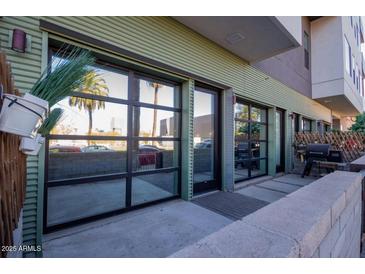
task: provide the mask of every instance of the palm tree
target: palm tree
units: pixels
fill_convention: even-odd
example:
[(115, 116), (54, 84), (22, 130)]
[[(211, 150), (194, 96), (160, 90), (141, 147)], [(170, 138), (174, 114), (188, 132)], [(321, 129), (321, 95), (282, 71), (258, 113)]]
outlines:
[[(98, 74), (93, 70), (86, 75), (84, 84), (82, 85), (81, 89), (77, 91), (82, 93), (101, 96), (109, 96), (109, 90), (106, 84), (104, 79)], [(105, 108), (105, 102), (103, 101), (77, 97), (70, 97), (69, 102), (70, 106), (78, 107), (79, 110), (84, 109), (88, 112), (89, 118), (89, 124), (88, 135), (91, 135), (93, 121), (92, 116), (92, 112), (96, 109), (101, 109)]]
[[(152, 82), (148, 82), (148, 85), (153, 88), (154, 88), (154, 100), (153, 104), (158, 104), (158, 91), (163, 85), (158, 83)], [(152, 132), (152, 137), (155, 137), (156, 133), (157, 125), (157, 109), (154, 109), (153, 119)]]

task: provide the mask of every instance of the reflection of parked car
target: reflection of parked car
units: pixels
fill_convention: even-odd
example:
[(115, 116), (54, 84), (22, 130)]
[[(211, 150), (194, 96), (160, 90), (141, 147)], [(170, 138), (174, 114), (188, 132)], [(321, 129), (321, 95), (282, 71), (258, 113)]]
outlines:
[(146, 169), (152, 168), (149, 166), (153, 165), (152, 169), (153, 168), (160, 168), (162, 167), (163, 155), (162, 153), (163, 149), (161, 149), (155, 146), (151, 145), (140, 145), (138, 149), (138, 156), (139, 168), (143, 169), (148, 168)]
[(148, 145), (140, 145), (139, 148), (139, 153), (156, 153), (162, 150), (164, 150), (157, 147), (158, 146)]
[(212, 140), (211, 139), (207, 139), (199, 143), (195, 144), (195, 148), (197, 149), (210, 148), (211, 148), (212, 142)]
[(113, 150), (105, 146), (101, 145), (89, 145), (91, 146), (87, 146), (81, 149), (82, 152), (104, 152), (111, 151)]
[(79, 147), (73, 146), (68, 146), (54, 145), (56, 146), (52, 146), (49, 148), (49, 152), (54, 153), (65, 152), (69, 152), (73, 153), (77, 152), (81, 152), (81, 149)]

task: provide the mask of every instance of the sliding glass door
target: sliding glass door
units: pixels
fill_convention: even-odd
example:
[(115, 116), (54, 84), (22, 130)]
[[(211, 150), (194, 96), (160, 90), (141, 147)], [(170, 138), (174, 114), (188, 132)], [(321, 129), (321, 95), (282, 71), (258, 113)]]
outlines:
[(235, 170), (235, 181), (237, 182), (267, 174), (267, 142), (268, 135), (267, 122), (267, 110), (266, 108), (242, 101), (238, 101), (235, 105), (235, 130), (234, 134), (235, 138), (235, 158), (234, 162)]

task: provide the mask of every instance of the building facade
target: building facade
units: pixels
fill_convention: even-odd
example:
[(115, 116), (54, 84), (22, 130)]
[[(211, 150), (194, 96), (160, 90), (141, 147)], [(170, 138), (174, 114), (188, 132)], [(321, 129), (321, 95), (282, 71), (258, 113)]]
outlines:
[(311, 22), (312, 35), (312, 98), (331, 109), (334, 127), (341, 130), (348, 130), (354, 120), (354, 116), (364, 111), (364, 94), (363, 79), (364, 75), (363, 62), (363, 55), (361, 51), (361, 46), (364, 41), (363, 25), (361, 17), (357, 16), (348, 16), (344, 17), (323, 17)]
[[(292, 144), (295, 131), (315, 131), (332, 125), (333, 117), (347, 116), (318, 97), (314, 97), (320, 82), (315, 57), (321, 48), (315, 46), (316, 36), (313, 31), (321, 21), (331, 20), (345, 22), (346, 18), (337, 19), (297, 17), (21, 17), (1, 17), (0, 22), (0, 49), (6, 53), (11, 64), (17, 88), (22, 92), (27, 92), (50, 62), (57, 59), (57, 51), (67, 44), (91, 50), (97, 59), (95, 69), (109, 87), (106, 95), (87, 95), (76, 92), (73, 97), (96, 102), (102, 107), (89, 111), (72, 104), (69, 98), (56, 104), (65, 111), (64, 117), (47, 139), (46, 145), (38, 156), (28, 157), (27, 191), (23, 222), (23, 238), (25, 244), (41, 244), (42, 234), (62, 228), (174, 198), (189, 200), (195, 195), (213, 189), (233, 192), (235, 183), (264, 175), (275, 175), (279, 172), (290, 172), (292, 165)], [(11, 37), (13, 29), (23, 29), (27, 34), (27, 46), (25, 54), (11, 50)], [(360, 74), (364, 67), (359, 61)], [(350, 81), (345, 73), (343, 81)], [(347, 92), (344, 87), (342, 99)]]

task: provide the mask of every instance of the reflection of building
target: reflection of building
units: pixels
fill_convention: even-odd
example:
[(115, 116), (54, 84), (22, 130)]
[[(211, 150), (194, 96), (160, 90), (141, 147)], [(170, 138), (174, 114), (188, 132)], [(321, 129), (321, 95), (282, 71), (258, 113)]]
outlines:
[(113, 132), (116, 131), (122, 132), (122, 120), (121, 118), (113, 117), (111, 119), (110, 125)]
[(198, 116), (199, 117), (194, 117), (194, 136), (198, 136), (201, 138), (202, 142), (203, 140), (212, 138), (212, 130), (214, 121), (213, 119), (213, 115), (209, 114), (208, 115)]
[(173, 136), (173, 131), (172, 133), (174, 126), (174, 117), (170, 117), (165, 119), (160, 120), (160, 136)]
[[(212, 137), (212, 124), (214, 123), (213, 116), (210, 114), (206, 115), (200, 116), (194, 118), (194, 136), (199, 136), (200, 140), (209, 139)], [(173, 136), (174, 118), (175, 117), (169, 117), (171, 118), (162, 119), (160, 122), (160, 136)]]

